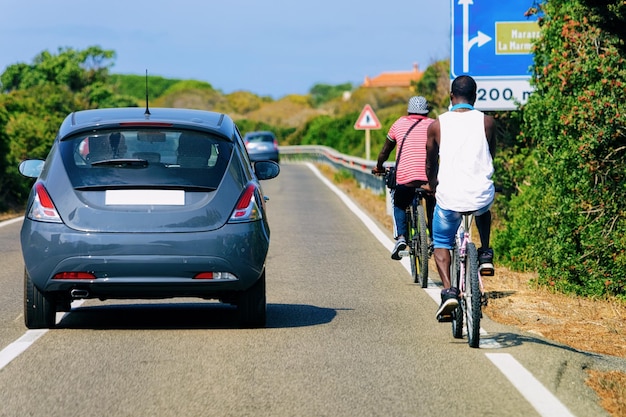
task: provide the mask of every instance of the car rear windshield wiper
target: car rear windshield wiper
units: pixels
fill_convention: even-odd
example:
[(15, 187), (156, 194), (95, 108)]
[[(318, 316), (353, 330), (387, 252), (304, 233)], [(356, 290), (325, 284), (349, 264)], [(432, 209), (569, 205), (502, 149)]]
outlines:
[(91, 166), (109, 166), (121, 168), (146, 168), (149, 164), (148, 160), (144, 159), (139, 159), (131, 158), (133, 159), (121, 158), (115, 159), (108, 159), (91, 162)]

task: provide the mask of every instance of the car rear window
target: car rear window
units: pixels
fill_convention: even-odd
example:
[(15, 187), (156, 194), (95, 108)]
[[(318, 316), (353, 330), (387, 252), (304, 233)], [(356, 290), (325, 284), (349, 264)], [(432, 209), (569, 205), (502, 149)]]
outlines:
[(273, 142), (274, 140), (274, 136), (270, 134), (256, 134), (252, 135), (248, 135), (246, 136), (246, 140), (253, 143), (258, 142)]
[(157, 131), (153, 130), (108, 130), (63, 140), (60, 145), (63, 161), (73, 186), (78, 189), (108, 187), (106, 188), (152, 187), (215, 189), (222, 179), (232, 152), (232, 143), (221, 138), (204, 133), (178, 130)]

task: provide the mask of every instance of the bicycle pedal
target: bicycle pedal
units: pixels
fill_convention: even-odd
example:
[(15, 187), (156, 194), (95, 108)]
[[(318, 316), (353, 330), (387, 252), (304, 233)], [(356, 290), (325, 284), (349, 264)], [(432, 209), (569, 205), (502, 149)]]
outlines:
[(482, 277), (483, 276), (493, 276), (495, 275), (495, 271), (494, 268), (486, 267), (484, 268), (480, 268), (479, 271)]
[(445, 315), (441, 314), (437, 316), (437, 321), (440, 323), (448, 323), (453, 321), (453, 318), (452, 314), (447, 314)]
[(408, 256), (410, 255), (410, 251), (408, 250), (402, 250), (398, 252), (399, 256), (402, 257)]
[(484, 307), (488, 306), (488, 295), (489, 294), (485, 293), (481, 295), (481, 305)]

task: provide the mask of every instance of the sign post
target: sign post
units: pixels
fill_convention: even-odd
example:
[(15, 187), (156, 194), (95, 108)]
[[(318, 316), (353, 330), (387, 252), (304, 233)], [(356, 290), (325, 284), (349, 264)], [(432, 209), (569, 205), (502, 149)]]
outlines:
[(373, 129), (381, 129), (381, 125), (373, 110), (369, 104), (366, 104), (363, 109), (361, 113), (354, 126), (355, 130), (365, 130), (366, 159), (370, 161), (370, 149), (371, 145), (370, 130)]
[(451, 80), (460, 75), (470, 75), (476, 80), (478, 87), (475, 107), (482, 110), (516, 110), (518, 105), (525, 103), (532, 92), (530, 81), (533, 59), (532, 52), (533, 40), (540, 36), (540, 29), (535, 16), (531, 18), (524, 16), (530, 4), (527, 0), (510, 0), (506, 2), (496, 2), (492, 0), (451, 0), (452, 22), (451, 29), (451, 55), (450, 76)]

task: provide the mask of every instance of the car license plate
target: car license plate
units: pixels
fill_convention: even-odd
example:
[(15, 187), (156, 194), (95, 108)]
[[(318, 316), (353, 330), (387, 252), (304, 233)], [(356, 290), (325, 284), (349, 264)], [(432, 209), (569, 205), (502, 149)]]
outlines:
[(105, 205), (170, 205), (181, 206), (185, 204), (185, 194), (184, 190), (106, 190), (105, 195)]

